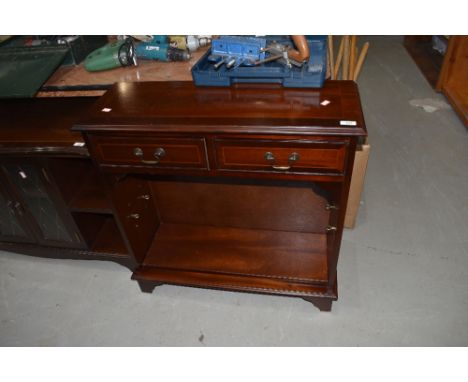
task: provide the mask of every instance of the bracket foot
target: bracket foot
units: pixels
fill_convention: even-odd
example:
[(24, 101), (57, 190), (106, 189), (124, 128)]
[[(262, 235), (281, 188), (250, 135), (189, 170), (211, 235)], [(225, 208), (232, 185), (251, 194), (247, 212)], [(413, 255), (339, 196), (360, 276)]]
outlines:
[(303, 299), (311, 303), (321, 311), (326, 312), (330, 312), (332, 307), (332, 304), (333, 300), (331, 299), (316, 297), (304, 297)]

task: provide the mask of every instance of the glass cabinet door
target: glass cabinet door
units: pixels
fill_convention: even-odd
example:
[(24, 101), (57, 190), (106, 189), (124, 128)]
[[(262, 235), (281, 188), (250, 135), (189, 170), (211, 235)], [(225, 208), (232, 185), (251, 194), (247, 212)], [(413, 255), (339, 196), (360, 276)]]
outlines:
[(65, 223), (64, 218), (60, 213), (45, 182), (46, 173), (43, 173), (43, 167), (25, 163), (6, 163), (3, 166), (9, 179), (14, 185), (27, 213), (31, 215), (38, 227), (41, 240), (50, 243), (58, 242), (63, 243), (73, 243), (79, 241), (79, 237), (75, 234), (70, 232)]
[(24, 225), (18, 217), (15, 208), (15, 202), (4, 191), (0, 190), (0, 240), (4, 241), (19, 242), (35, 242), (34, 238)]

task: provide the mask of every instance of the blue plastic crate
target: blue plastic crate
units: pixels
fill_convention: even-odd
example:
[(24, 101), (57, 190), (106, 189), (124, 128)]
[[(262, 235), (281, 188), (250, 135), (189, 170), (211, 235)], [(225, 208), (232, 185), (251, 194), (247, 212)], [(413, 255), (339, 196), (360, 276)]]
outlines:
[[(318, 88), (322, 87), (325, 80), (327, 60), (327, 53), (326, 36), (307, 36), (310, 50), (310, 60), (300, 68), (293, 66), (291, 69), (277, 62), (270, 62), (254, 67), (244, 67), (240, 66), (229, 70), (223, 66), (217, 70), (213, 68), (213, 64), (206, 59), (211, 53), (209, 50), (192, 68), (192, 76), (194, 81), (197, 86), (230, 86), (237, 83), (273, 83), (280, 84), (285, 87), (312, 88)], [(275, 38), (276, 41), (281, 41), (281, 38)]]

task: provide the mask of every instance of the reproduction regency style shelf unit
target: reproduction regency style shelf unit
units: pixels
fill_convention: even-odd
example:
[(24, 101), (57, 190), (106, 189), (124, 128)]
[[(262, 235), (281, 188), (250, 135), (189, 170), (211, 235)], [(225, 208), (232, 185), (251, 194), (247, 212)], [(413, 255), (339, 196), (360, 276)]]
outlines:
[(138, 281), (142, 291), (152, 292), (155, 286), (165, 283), (198, 287), (301, 297), (313, 303), (322, 310), (330, 310), (332, 302), (337, 299), (337, 278), (336, 271), (356, 144), (367, 135), (356, 84), (351, 81), (329, 81), (323, 89), (287, 89), (271, 86), (240, 86), (229, 88), (198, 88), (189, 82), (118, 83), (95, 103), (88, 113), (72, 130), (82, 132), (91, 157), (104, 180), (116, 221), (134, 265), (132, 278)]
[(63, 258), (110, 260), (128, 266), (143, 291), (152, 292), (155, 286), (165, 283), (188, 286), (300, 297), (312, 302), (322, 310), (330, 310), (332, 302), (337, 299), (337, 265), (356, 144), (367, 135), (356, 84), (350, 81), (330, 81), (321, 89), (285, 89), (269, 85), (239, 86), (228, 88), (197, 88), (190, 82), (118, 83), (101, 98), (52, 98), (0, 101), (0, 249), (24, 254)]

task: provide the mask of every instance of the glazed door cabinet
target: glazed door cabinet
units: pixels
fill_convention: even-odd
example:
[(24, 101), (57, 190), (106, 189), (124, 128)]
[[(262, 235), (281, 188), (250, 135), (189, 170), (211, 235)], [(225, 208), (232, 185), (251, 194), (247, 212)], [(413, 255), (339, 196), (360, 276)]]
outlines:
[(47, 170), (46, 162), (38, 159), (34, 160), (23, 158), (9, 158), (0, 160), (0, 166), (2, 182), (0, 201), (2, 218), (2, 241), (16, 241), (37, 243), (42, 245), (63, 247), (82, 248), (83, 243), (75, 224), (66, 207)]

